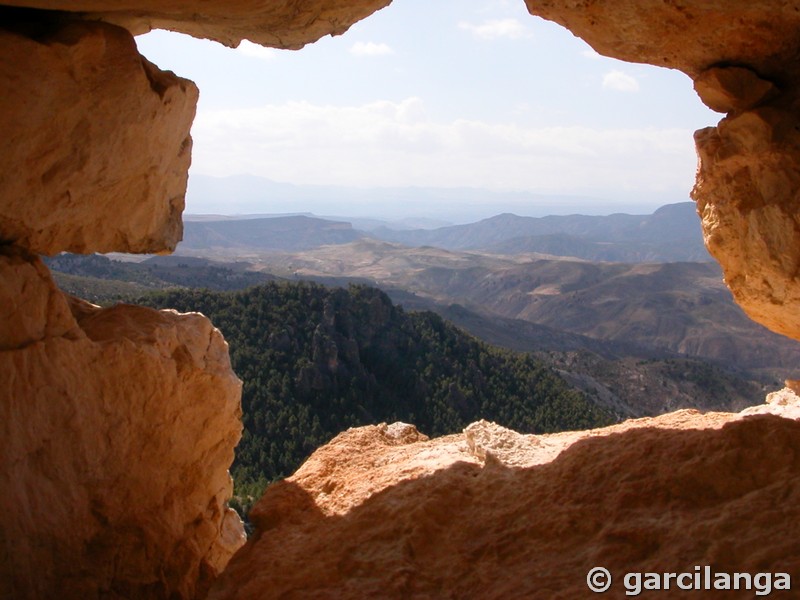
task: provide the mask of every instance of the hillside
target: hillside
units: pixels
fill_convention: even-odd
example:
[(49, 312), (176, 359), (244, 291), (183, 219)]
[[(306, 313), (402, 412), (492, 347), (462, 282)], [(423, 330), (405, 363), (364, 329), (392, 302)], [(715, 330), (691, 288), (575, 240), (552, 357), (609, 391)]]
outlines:
[(150, 291), (178, 287), (223, 290), (240, 289), (276, 279), (272, 274), (250, 270), (250, 263), (224, 263), (203, 258), (173, 255), (169, 256), (156, 256), (137, 262), (113, 260), (101, 255), (77, 255), (64, 253), (53, 257), (45, 257), (44, 261), (53, 272), (53, 277), (64, 291), (96, 303), (126, 300)]
[(260, 257), (258, 268), (275, 274), (290, 273), (298, 277), (345, 276), (366, 280), (385, 289), (398, 289), (444, 305), (459, 304), (476, 313), (530, 322), (556, 330), (608, 341), (714, 360), (736, 368), (791, 369), (800, 362), (800, 345), (751, 321), (734, 302), (716, 263), (694, 263), (626, 264), (543, 258), (539, 255), (500, 256), (474, 252), (460, 252), (428, 247), (410, 248), (395, 244), (361, 240), (349, 245), (333, 246), (305, 252)]
[[(616, 414), (633, 417), (660, 414), (669, 408), (686, 407), (720, 410), (738, 410), (759, 401), (766, 392), (779, 386), (780, 376), (773, 371), (755, 373), (745, 365), (718, 365), (703, 357), (690, 357), (648, 344), (619, 340), (598, 339), (525, 320), (503, 317), (485, 310), (469, 309), (460, 304), (439, 302), (398, 288), (387, 287), (386, 291), (395, 303), (414, 311), (432, 311), (476, 337), (493, 345), (517, 351), (530, 352), (554, 368), (574, 386), (595, 397), (600, 404)], [(53, 271), (54, 278), (65, 291), (106, 305), (121, 301), (130, 301), (149, 291), (173, 288), (241, 289), (273, 277), (265, 273), (248, 271), (244, 263), (230, 264), (183, 256), (154, 257), (139, 263), (113, 261), (101, 256), (78, 256), (64, 255), (51, 260), (53, 265), (69, 272)], [(365, 280), (341, 276), (317, 276), (310, 278), (328, 286), (343, 286)], [(642, 394), (648, 390), (658, 390), (658, 394)], [(685, 367), (676, 370), (676, 363)]]
[(208, 249), (253, 248), (261, 250), (282, 250), (291, 251), (309, 249), (324, 245), (349, 243), (364, 235), (354, 229), (350, 223), (322, 219), (301, 215), (291, 216), (261, 218), (227, 219), (216, 221), (186, 221), (184, 225), (184, 237), (180, 247), (187, 249)]
[(290, 474), (317, 447), (348, 427), (373, 423), (398, 421), (413, 422), (431, 436), (458, 432), (471, 422), (482, 417), (525, 432), (545, 432), (590, 427), (611, 422), (613, 416), (584, 394), (572, 388), (548, 366), (531, 356), (499, 350), (471, 337), (431, 312), (409, 313), (394, 305), (382, 291), (361, 286), (334, 290), (313, 284), (272, 283), (235, 293), (177, 290), (144, 297), (139, 302), (150, 306), (201, 312), (214, 321), (229, 343), (233, 368), (243, 381), (244, 436), (238, 448), (232, 472), (240, 489)]

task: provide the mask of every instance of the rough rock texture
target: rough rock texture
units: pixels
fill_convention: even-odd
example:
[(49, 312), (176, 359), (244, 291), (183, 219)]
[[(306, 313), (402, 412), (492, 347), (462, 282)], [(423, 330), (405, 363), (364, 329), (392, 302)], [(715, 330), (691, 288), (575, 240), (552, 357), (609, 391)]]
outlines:
[(751, 70), (741, 67), (712, 67), (701, 73), (694, 81), (694, 88), (701, 100), (710, 108), (715, 111), (725, 113), (750, 109), (770, 98), (776, 96), (778, 92), (774, 84), (759, 77)]
[(599, 53), (630, 62), (645, 63), (682, 70), (693, 79), (709, 67), (719, 65), (733, 65), (748, 66), (766, 79), (782, 81), (794, 78), (798, 71), (796, 62), (798, 47), (797, 31), (800, 27), (800, 2), (786, 0), (525, 0), (529, 12), (561, 24), (586, 41)]
[(0, 249), (0, 525), (0, 598), (191, 598), (209, 584), (244, 540), (241, 521), (225, 504), (232, 491), (228, 469), (241, 432), (240, 383), (230, 368), (227, 346), (218, 331), (203, 316), (120, 305), (106, 310), (63, 295), (54, 285), (44, 264), (24, 251), (8, 247)]
[(158, 69), (139, 55), (133, 37), (122, 28), (102, 23), (78, 22), (33, 24), (22, 21), (0, 28), (0, 99), (0, 155), (3, 159), (0, 181), (0, 242), (14, 243), (39, 253), (76, 252), (161, 252), (173, 250), (182, 235), (181, 217), (190, 161), (191, 141), (189, 134), (198, 94), (195, 84)]
[(776, 102), (746, 111), (734, 112), (720, 122), (718, 127), (701, 130), (695, 134), (700, 163), (693, 195), (700, 213), (707, 247), (723, 268), (725, 279), (735, 298), (749, 316), (772, 330), (800, 340), (800, 199), (800, 121), (797, 103), (780, 97)]
[(355, 22), (390, 4), (391, 0), (311, 0), (187, 0), (6, 0), (6, 4), (23, 7), (80, 12), (86, 19), (100, 19), (120, 25), (137, 34), (159, 28), (183, 32), (196, 37), (212, 39), (230, 46), (236, 46), (243, 39), (278, 48), (297, 49), (328, 34), (341, 35)]
[[(787, 572), (794, 578), (800, 570), (800, 423), (776, 415), (800, 417), (800, 399), (788, 389), (772, 396), (769, 404), (742, 415), (685, 411), (593, 431), (526, 437), (482, 421), (469, 426), (464, 434), (429, 440), (408, 429), (401, 440), (386, 425), (348, 430), (317, 451), (293, 477), (271, 486), (251, 514), (258, 530), (215, 583), (209, 597), (217, 600), (287, 598), (519, 598), (572, 600), (592, 596), (586, 586), (586, 574), (594, 565), (609, 568), (615, 580), (608, 597), (625, 598), (624, 573), (693, 571), (695, 565), (710, 565), (718, 572)], [(753, 598), (755, 592), (704, 592), (702, 597)], [(699, 592), (682, 592), (673, 588), (667, 598), (694, 598)]]

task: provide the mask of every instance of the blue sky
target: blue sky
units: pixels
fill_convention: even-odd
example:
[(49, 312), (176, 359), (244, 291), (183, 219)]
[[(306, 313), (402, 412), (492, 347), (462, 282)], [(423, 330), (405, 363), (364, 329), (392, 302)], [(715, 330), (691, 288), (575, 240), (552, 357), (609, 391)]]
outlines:
[[(327, 37), (299, 51), (267, 49), (245, 42), (237, 49), (160, 30), (137, 38), (140, 51), (156, 64), (195, 81), (202, 91), (195, 124), (192, 174), (220, 176), (250, 174), (281, 182), (327, 186), (469, 188), (597, 198), (607, 212), (633, 204), (654, 208), (664, 203), (687, 201), (697, 164), (691, 136), (695, 129), (716, 124), (720, 117), (703, 106), (693, 92), (690, 79), (679, 72), (603, 58), (564, 28), (528, 15), (522, 0), (395, 0), (393, 4), (354, 26), (343, 37)], [(581, 210), (565, 199), (564, 212)]]

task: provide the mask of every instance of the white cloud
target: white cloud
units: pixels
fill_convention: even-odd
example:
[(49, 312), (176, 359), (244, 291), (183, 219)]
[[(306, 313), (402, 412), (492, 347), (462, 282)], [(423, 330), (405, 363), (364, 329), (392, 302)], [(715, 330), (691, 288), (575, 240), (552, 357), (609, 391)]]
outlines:
[(512, 18), (488, 20), (476, 25), (463, 21), (458, 23), (459, 28), (469, 32), (476, 37), (485, 40), (492, 40), (500, 38), (518, 39), (522, 38), (531, 37), (531, 32), (519, 20)]
[(634, 77), (621, 71), (615, 70), (604, 75), (603, 80), (603, 87), (605, 88), (623, 92), (638, 92), (640, 88), (638, 82)]
[(277, 52), (275, 49), (264, 47), (247, 40), (242, 40), (240, 44), (235, 50), (246, 56), (268, 61), (274, 60), (277, 56)]
[(391, 47), (384, 43), (364, 42), (358, 41), (350, 49), (350, 53), (356, 56), (372, 56), (389, 55), (394, 53)]
[(340, 107), (298, 102), (254, 108), (200, 111), (193, 126), (193, 172), (219, 176), (248, 173), (286, 182), (333, 185), (455, 187), (535, 190), (540, 192), (613, 196), (623, 191), (634, 194), (675, 190), (682, 198), (692, 185), (696, 162), (691, 129), (601, 129), (582, 127), (521, 127), (511, 124), (459, 119), (442, 122), (430, 120), (420, 99), (410, 98), (401, 102), (380, 101), (359, 106)]

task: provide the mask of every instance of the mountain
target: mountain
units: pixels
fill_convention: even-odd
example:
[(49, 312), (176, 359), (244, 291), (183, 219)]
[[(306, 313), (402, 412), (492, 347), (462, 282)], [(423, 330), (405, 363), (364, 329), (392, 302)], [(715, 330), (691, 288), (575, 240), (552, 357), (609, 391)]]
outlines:
[(396, 244), (363, 239), (351, 244), (325, 247), (304, 252), (260, 257), (259, 269), (279, 275), (290, 267), (294, 277), (358, 277), (384, 289), (399, 289), (442, 304), (459, 304), (474, 312), (535, 323), (556, 330), (614, 342), (720, 361), (734, 367), (785, 369), (800, 363), (800, 344), (773, 333), (749, 319), (733, 301), (717, 263), (604, 263), (529, 256), (502, 256), (473, 252), (459, 252), (430, 247), (409, 248)]
[(353, 229), (351, 223), (321, 219), (302, 215), (277, 217), (232, 219), (213, 221), (187, 221), (184, 225), (184, 237), (179, 246), (182, 249), (215, 249), (251, 248), (260, 250), (291, 251), (308, 249), (330, 244), (343, 244), (362, 238), (363, 234)]
[[(765, 392), (780, 385), (769, 373), (754, 374), (730, 364), (713, 364), (708, 358), (687, 356), (652, 344), (652, 340), (637, 341), (599, 339), (520, 319), (505, 317), (479, 307), (467, 308), (461, 304), (444, 303), (397, 288), (387, 287), (386, 291), (395, 303), (414, 311), (432, 311), (478, 338), (496, 346), (532, 353), (552, 367), (574, 387), (582, 390), (615, 415), (634, 417), (660, 414), (666, 410), (691, 407), (707, 410), (737, 410), (762, 400)], [(223, 290), (244, 288), (269, 280), (273, 275), (251, 270), (248, 263), (223, 263), (187, 256), (157, 256), (140, 263), (113, 261), (101, 256), (62, 255), (48, 260), (58, 283), (66, 291), (99, 303), (133, 300), (152, 290), (178, 286)], [(393, 261), (380, 267), (399, 270), (416, 268), (414, 261), (427, 266), (438, 259), (460, 256), (443, 250), (405, 248), (418, 256), (406, 257), (407, 262)], [(353, 276), (307, 276), (328, 286), (343, 286), (365, 280)], [(488, 259), (486, 265), (510, 264), (496, 259)], [(776, 361), (785, 354), (785, 349), (777, 346)], [(658, 394), (642, 394), (643, 390), (658, 390)], [(388, 249), (398, 246), (382, 244)]]
[[(704, 262), (712, 260), (704, 247), (699, 222), (692, 202), (663, 206), (651, 215), (617, 214), (603, 217), (583, 215), (535, 217), (522, 217), (507, 213), (469, 224), (430, 228), (435, 221), (409, 218), (393, 222), (370, 219), (347, 219), (343, 217), (319, 217), (308, 214), (223, 216), (217, 215), (191, 215), (185, 224), (184, 238), (177, 251), (184, 253), (200, 250), (215, 250), (228, 257), (235, 256), (234, 250), (291, 252), (316, 248), (321, 246), (346, 244), (361, 239), (372, 239), (414, 247), (430, 246), (450, 250), (474, 250), (503, 255), (536, 254), (573, 257), (595, 261), (618, 262)], [(425, 223), (425, 228), (409, 229), (408, 223)]]
[(452, 250), (482, 250), (504, 254), (516, 254), (532, 252), (602, 261), (641, 262), (705, 261), (711, 260), (704, 246), (698, 217), (692, 202), (662, 206), (651, 215), (614, 214), (607, 216), (572, 215), (568, 216), (522, 217), (512, 214), (502, 214), (474, 223), (427, 230), (398, 231), (381, 228), (372, 230), (371, 235), (387, 241), (413, 246), (432, 246)]
[(593, 402), (590, 395), (573, 389), (544, 363), (534, 357), (490, 347), (429, 312), (408, 313), (393, 304), (385, 293), (362, 286), (332, 289), (309, 283), (270, 283), (239, 292), (213, 292), (206, 290), (176, 290), (140, 298), (140, 303), (159, 308), (204, 312), (223, 333), (230, 347), (232, 366), (244, 383), (242, 399), (244, 433), (232, 470), (238, 488), (291, 474), (314, 449), (348, 427), (394, 421), (416, 422), (421, 430), (433, 436), (461, 431), (470, 422), (483, 418), (529, 433), (585, 428), (611, 422), (613, 416)]
[(63, 291), (94, 302), (103, 303), (129, 300), (146, 292), (175, 287), (196, 287), (217, 290), (240, 289), (276, 279), (272, 274), (250, 270), (250, 263), (223, 263), (205, 258), (175, 255), (165, 256), (154, 256), (139, 262), (113, 260), (101, 255), (77, 255), (65, 253), (52, 257), (43, 257), (44, 261), (52, 271), (54, 278)]
[(701, 240), (693, 239), (675, 239), (668, 241), (655, 243), (643, 241), (619, 242), (593, 241), (566, 234), (555, 234), (539, 236), (522, 236), (487, 246), (484, 250), (491, 253), (514, 255), (529, 253), (535, 253), (559, 256), (580, 258), (588, 261), (637, 263), (654, 262), (710, 262), (710, 256)]

